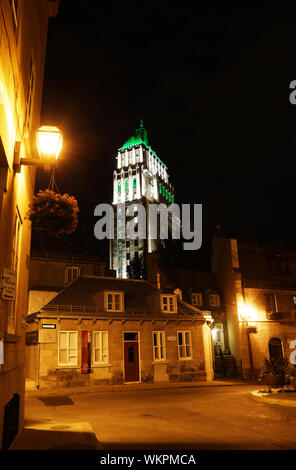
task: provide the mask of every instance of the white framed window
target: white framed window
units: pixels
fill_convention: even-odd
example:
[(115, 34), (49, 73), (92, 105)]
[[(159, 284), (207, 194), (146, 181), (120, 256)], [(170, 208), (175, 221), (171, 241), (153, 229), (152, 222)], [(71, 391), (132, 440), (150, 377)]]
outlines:
[(192, 348), (191, 335), (191, 331), (179, 331), (178, 334), (178, 355), (179, 359), (191, 359), (192, 357)]
[(166, 358), (166, 351), (165, 336), (165, 332), (163, 331), (154, 331), (153, 334), (153, 356), (155, 361), (159, 361), (167, 359)]
[(59, 331), (58, 352), (58, 366), (77, 366), (77, 357), (78, 331)]
[[(15, 272), (17, 277), (16, 294), (17, 296), (18, 286), (18, 277), (20, 252), (21, 242), (20, 244), (21, 238), (21, 231), (22, 223), (17, 209), (14, 227), (13, 240), (12, 247), (11, 270)], [(7, 332), (10, 334), (15, 334), (16, 328), (16, 305), (17, 297), (15, 300), (10, 302), (8, 313), (8, 317)]]
[(163, 312), (176, 313), (177, 311), (176, 295), (161, 295), (161, 307)]
[(34, 90), (35, 78), (33, 62), (33, 58), (31, 58), (29, 76), (28, 80), (27, 97), (26, 101), (25, 118), (24, 125), (28, 127), (29, 127), (33, 103), (33, 96)]
[(96, 364), (108, 364), (109, 359), (108, 348), (108, 331), (94, 331), (93, 334), (93, 363)]
[(203, 305), (203, 301), (202, 294), (200, 293), (192, 293), (191, 296), (191, 301), (193, 306), (201, 306)]
[(212, 306), (220, 306), (220, 295), (218, 294), (210, 294), (209, 297), (209, 305)]
[(10, 1), (10, 5), (12, 18), (13, 25), (15, 33), (17, 34), (17, 32), (19, 24), (19, 1), (17, 0), (8, 0)]
[(115, 292), (105, 292), (105, 307), (107, 311), (116, 311), (120, 312), (124, 310), (123, 292), (119, 292), (113, 291)]
[(68, 283), (76, 279), (80, 276), (80, 267), (78, 266), (67, 266), (65, 272), (65, 283)]

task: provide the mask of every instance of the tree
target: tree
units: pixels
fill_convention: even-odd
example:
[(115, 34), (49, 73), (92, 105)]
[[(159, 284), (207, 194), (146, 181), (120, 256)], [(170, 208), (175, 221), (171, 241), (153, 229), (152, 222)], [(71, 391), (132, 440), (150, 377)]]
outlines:
[(146, 264), (145, 259), (143, 255), (138, 255), (138, 253), (136, 253), (134, 257), (130, 260), (130, 264), (127, 268), (128, 277), (132, 279), (145, 279), (146, 277)]

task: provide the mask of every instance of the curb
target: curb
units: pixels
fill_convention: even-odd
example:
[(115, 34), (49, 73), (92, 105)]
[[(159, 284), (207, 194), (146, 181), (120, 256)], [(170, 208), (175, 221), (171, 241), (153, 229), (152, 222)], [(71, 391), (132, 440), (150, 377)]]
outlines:
[(114, 387), (111, 386), (105, 387), (98, 386), (98, 388), (93, 387), (89, 388), (87, 386), (79, 388), (67, 388), (45, 389), (26, 390), (26, 397), (34, 398), (43, 395), (47, 395), (51, 394), (58, 395), (62, 394), (70, 395), (83, 394), (87, 393), (89, 394), (104, 393), (108, 392), (112, 393), (121, 392), (127, 392), (159, 390), (181, 389), (192, 388), (209, 388), (226, 387), (235, 386), (250, 385), (250, 384), (241, 382), (235, 383), (234, 382), (228, 383), (220, 383), (207, 382), (203, 383), (189, 384), (181, 383), (174, 385), (165, 385), (165, 384), (158, 386), (153, 385), (149, 386), (127, 387), (120, 386)]
[(255, 400), (259, 402), (264, 402), (270, 404), (280, 405), (281, 406), (296, 407), (296, 400), (294, 401), (273, 398), (271, 397), (272, 393), (271, 394), (267, 392), (265, 393), (261, 392), (258, 390), (251, 392), (251, 397)]

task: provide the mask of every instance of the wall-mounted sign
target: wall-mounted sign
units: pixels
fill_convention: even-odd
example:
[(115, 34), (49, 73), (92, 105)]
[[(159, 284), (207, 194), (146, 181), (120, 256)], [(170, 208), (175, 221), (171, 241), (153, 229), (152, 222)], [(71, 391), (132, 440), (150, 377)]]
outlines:
[(34, 330), (26, 333), (26, 346), (37, 345), (38, 343), (38, 330)]
[(42, 329), (56, 329), (56, 324), (42, 324)]
[(16, 292), (16, 285), (17, 281), (16, 272), (5, 268), (2, 273), (1, 275), (0, 282), (0, 286), (2, 289), (1, 295), (2, 299), (7, 300), (15, 300)]
[(177, 339), (176, 336), (170, 336), (166, 339), (168, 339), (168, 341), (175, 341)]
[(4, 363), (4, 346), (2, 341), (0, 339), (0, 365), (3, 365)]
[(39, 343), (56, 343), (57, 341), (57, 334), (56, 330), (52, 329), (41, 329), (39, 332)]

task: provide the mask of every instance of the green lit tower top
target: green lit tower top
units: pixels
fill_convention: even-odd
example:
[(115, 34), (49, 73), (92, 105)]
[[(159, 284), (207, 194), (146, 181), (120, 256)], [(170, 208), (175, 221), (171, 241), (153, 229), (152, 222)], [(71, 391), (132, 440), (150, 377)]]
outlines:
[[(148, 218), (149, 204), (164, 203), (168, 205), (174, 202), (174, 190), (172, 186), (169, 182), (169, 178), (166, 166), (148, 144), (148, 135), (141, 118), (139, 127), (135, 129), (133, 135), (118, 149), (117, 158), (117, 167), (113, 174), (113, 202), (116, 211), (118, 203), (125, 203), (126, 206), (131, 203), (139, 202), (146, 206), (146, 212)], [(148, 237), (146, 241), (141, 240), (135, 241), (130, 240), (122, 241), (118, 239), (112, 241), (111, 245), (110, 268), (116, 270), (118, 277), (127, 277), (127, 273), (126, 269), (131, 258), (137, 253), (143, 255), (145, 251), (149, 253), (155, 251), (157, 244), (155, 240), (152, 240)]]

